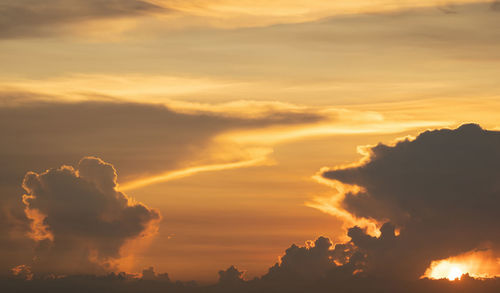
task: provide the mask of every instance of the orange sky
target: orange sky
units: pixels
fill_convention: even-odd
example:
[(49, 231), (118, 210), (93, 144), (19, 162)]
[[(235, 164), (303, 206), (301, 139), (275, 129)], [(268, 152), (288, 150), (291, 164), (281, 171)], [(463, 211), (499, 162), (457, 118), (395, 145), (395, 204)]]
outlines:
[[(53, 21), (38, 20), (37, 28), (31, 30), (15, 22), (0, 32), (0, 106), (27, 106), (35, 100), (72, 103), (84, 101), (129, 102), (166, 105), (172, 112), (257, 121), (253, 125), (233, 128), (226, 122), (220, 131), (207, 134), (203, 141), (179, 146), (193, 155), (181, 158), (174, 152), (165, 151), (162, 160), (176, 162), (163, 168), (143, 166), (139, 168), (111, 161), (117, 167), (119, 188), (135, 199), (159, 210), (163, 214), (158, 233), (147, 246), (139, 248), (125, 269), (139, 273), (144, 267), (153, 266), (160, 272), (168, 272), (173, 279), (211, 281), (216, 279), (218, 270), (234, 264), (246, 270), (248, 277), (263, 275), (291, 243), (302, 244), (323, 234), (333, 240), (345, 240), (345, 221), (309, 204), (336, 193), (333, 189), (317, 182), (313, 177), (322, 168), (357, 162), (362, 157), (357, 151), (358, 146), (385, 143), (432, 128), (457, 126), (466, 122), (476, 122), (489, 129), (500, 129), (498, 114), (500, 110), (500, 34), (495, 28), (500, 24), (499, 12), (480, 1), (456, 1), (452, 5), (439, 1), (300, 1), (148, 1), (164, 9), (122, 15), (74, 18), (53, 15)], [(167, 135), (174, 145), (181, 134), (173, 127)], [(79, 161), (77, 156), (70, 162), (60, 160), (54, 167)], [(322, 119), (299, 119), (292, 115), (318, 117)], [(280, 117), (286, 117), (285, 123), (274, 122)], [(128, 136), (127, 129), (122, 129), (119, 135)]]

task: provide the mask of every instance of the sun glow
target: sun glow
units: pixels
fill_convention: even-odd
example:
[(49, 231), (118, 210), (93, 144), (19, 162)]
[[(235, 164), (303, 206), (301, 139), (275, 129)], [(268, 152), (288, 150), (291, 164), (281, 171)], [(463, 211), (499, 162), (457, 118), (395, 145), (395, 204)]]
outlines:
[(435, 279), (443, 279), (445, 278), (452, 281), (461, 279), (463, 274), (467, 273), (468, 269), (464, 264), (454, 263), (447, 260), (436, 263), (433, 262), (434, 265), (431, 270), (429, 277)]
[(460, 280), (463, 274), (467, 274), (472, 277), (477, 278), (490, 278), (500, 275), (500, 259), (490, 250), (483, 250), (479, 251), (474, 251), (446, 259), (433, 261), (425, 273), (423, 277), (434, 279)]
[(447, 278), (450, 280), (455, 280), (460, 279), (463, 274), (463, 272), (461, 268), (457, 266), (452, 266), (449, 271)]

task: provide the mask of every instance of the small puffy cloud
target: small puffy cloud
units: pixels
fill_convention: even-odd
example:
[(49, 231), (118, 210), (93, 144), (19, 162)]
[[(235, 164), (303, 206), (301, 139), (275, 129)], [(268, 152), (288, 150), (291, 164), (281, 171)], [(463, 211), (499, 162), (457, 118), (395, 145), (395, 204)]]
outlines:
[(143, 270), (141, 279), (144, 280), (153, 281), (151, 280), (170, 282), (170, 279), (168, 273), (164, 273), (158, 274), (155, 272), (153, 267), (149, 267), (149, 268)]
[[(479, 248), (487, 247), (498, 251), (500, 244), (500, 231), (491, 228), (500, 223), (498, 208), (500, 201), (500, 132), (484, 130), (477, 124), (467, 124), (455, 129), (444, 129), (424, 132), (413, 140), (407, 139), (392, 146), (383, 144), (372, 147), (370, 157), (361, 164), (327, 170), (321, 175), (325, 178), (353, 186), (360, 186), (362, 191), (357, 193), (346, 193), (344, 199), (341, 203), (342, 208), (359, 218), (373, 219), (379, 222), (390, 222), (382, 227), (382, 235), (378, 238), (367, 235), (365, 231), (355, 227), (348, 231), (352, 241), (366, 256), (366, 270), (374, 274), (398, 275), (402, 278), (417, 278), (422, 275), (433, 260), (442, 259), (467, 252)], [(400, 235), (396, 236), (395, 227), (401, 230)]]
[(243, 280), (244, 271), (240, 271), (234, 266), (230, 266), (229, 268), (225, 270), (221, 270), (218, 272), (219, 276), (219, 284), (226, 285), (234, 285), (240, 283), (241, 283), (245, 280)]
[(80, 162), (77, 169), (69, 166), (63, 166), (57, 169), (51, 169), (39, 174), (32, 172), (26, 173), (23, 184), (26, 193), (23, 197), (27, 217), (32, 221), (31, 237), (39, 242), (37, 257), (33, 265), (33, 269), (53, 273), (79, 273), (93, 271), (101, 271), (113, 267), (123, 254), (129, 254), (134, 252), (120, 250), (127, 241), (149, 236), (156, 232), (160, 216), (159, 212), (133, 200), (123, 193), (116, 190), (117, 173), (112, 165), (94, 157), (85, 157)]
[(313, 242), (307, 242), (305, 246), (301, 247), (294, 244), (286, 250), (284, 255), (280, 258), (280, 262), (275, 264), (263, 278), (266, 281), (284, 281), (291, 280), (314, 281), (324, 278), (340, 265), (347, 264), (352, 256), (353, 251), (350, 243), (333, 245), (329, 239), (324, 237), (320, 237)]

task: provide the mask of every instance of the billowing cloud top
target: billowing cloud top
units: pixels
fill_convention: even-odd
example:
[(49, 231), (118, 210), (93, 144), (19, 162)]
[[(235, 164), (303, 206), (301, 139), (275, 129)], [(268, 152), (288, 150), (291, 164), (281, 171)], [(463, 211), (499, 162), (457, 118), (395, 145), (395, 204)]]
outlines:
[(122, 255), (121, 249), (126, 241), (145, 236), (156, 231), (160, 216), (159, 212), (129, 198), (123, 193), (116, 190), (116, 183), (117, 175), (113, 166), (96, 157), (85, 157), (80, 162), (77, 169), (67, 166), (63, 166), (57, 169), (51, 169), (39, 174), (32, 172), (27, 173), (23, 182), (23, 187), (27, 193), (23, 198), (26, 207), (25, 212), (32, 222), (31, 237), (40, 242), (38, 258), (34, 263), (34, 267), (55, 273), (84, 272), (108, 268)]
[[(380, 144), (372, 148), (370, 158), (361, 165), (329, 170), (322, 174), (324, 178), (339, 181), (344, 184), (355, 185), (364, 188), (358, 194), (347, 193), (342, 203), (346, 210), (358, 217), (374, 219), (380, 222), (392, 222), (383, 226), (382, 237), (378, 238), (370, 237), (358, 228), (351, 228), (349, 235), (357, 246), (367, 253), (367, 267), (370, 272), (382, 274), (389, 273), (413, 278), (422, 275), (432, 260), (442, 259), (476, 249), (487, 247), (497, 251), (500, 240), (499, 229), (492, 229), (491, 225), (500, 222), (498, 208), (500, 201), (500, 132), (483, 130), (480, 126), (473, 124), (466, 124), (454, 130), (445, 129), (425, 132), (412, 141), (408, 139), (391, 146)], [(401, 229), (401, 234), (396, 238), (393, 224)]]

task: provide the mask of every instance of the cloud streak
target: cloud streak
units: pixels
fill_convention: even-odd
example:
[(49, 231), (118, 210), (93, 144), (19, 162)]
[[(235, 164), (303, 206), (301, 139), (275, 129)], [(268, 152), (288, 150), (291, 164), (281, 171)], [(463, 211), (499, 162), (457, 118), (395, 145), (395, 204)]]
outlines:
[(227, 163), (205, 165), (192, 167), (174, 171), (170, 171), (165, 173), (146, 178), (136, 180), (124, 183), (119, 186), (119, 189), (125, 191), (135, 189), (157, 183), (178, 179), (189, 176), (204, 172), (216, 171), (247, 167), (257, 166), (264, 165), (268, 165), (271, 163), (265, 154), (263, 156), (252, 159), (235, 162)]

